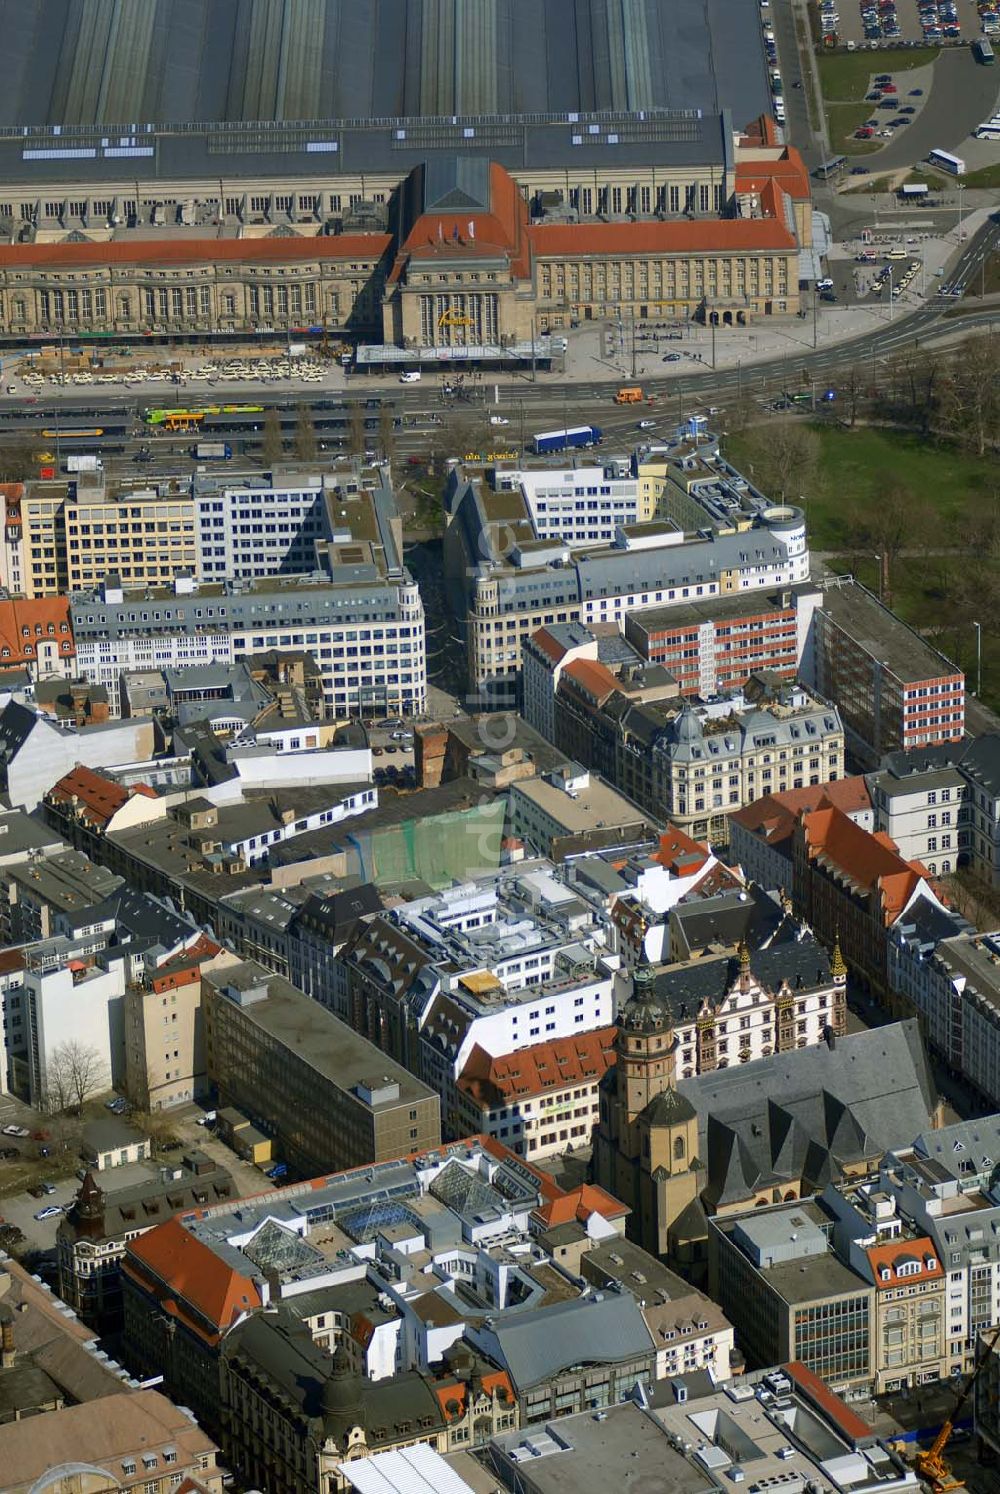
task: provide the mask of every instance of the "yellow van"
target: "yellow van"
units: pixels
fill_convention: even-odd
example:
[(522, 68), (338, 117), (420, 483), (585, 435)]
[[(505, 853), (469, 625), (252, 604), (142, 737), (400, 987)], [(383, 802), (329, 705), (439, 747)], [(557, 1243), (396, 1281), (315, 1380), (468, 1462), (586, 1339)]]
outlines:
[(642, 402), (644, 396), (642, 388), (637, 386), (623, 387), (618, 390), (615, 396), (615, 402), (621, 405)]

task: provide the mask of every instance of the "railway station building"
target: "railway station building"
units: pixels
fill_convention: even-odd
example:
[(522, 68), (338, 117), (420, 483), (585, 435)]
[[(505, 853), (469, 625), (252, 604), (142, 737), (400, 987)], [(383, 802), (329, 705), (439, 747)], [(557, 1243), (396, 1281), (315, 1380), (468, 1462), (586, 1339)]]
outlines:
[(311, 176), (282, 192), (271, 179), (222, 185), (179, 181), (98, 194), (90, 184), (50, 188), (29, 202), (12, 183), (0, 192), (0, 224), (11, 236), (0, 248), (0, 337), (23, 339), (107, 333), (125, 337), (198, 338), (323, 330), (402, 350), (467, 347), (522, 348), (574, 322), (611, 317), (691, 317), (724, 325), (798, 312), (800, 255), (812, 242), (808, 176), (796, 149), (781, 144), (764, 116), (745, 134), (734, 134), (725, 112), (713, 122), (673, 121), (673, 133), (691, 137), (670, 143), (669, 120), (649, 121), (648, 158), (663, 147), (662, 165), (614, 154), (617, 135), (605, 117), (596, 125), (608, 164), (583, 168), (510, 169), (483, 151), (433, 151), (402, 175), (360, 176), (357, 182)]

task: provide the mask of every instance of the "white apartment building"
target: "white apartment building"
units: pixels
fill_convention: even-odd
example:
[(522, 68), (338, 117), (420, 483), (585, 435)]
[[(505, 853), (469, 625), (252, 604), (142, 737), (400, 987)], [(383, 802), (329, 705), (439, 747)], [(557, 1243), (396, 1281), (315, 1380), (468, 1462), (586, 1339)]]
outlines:
[(124, 952), (101, 954), (101, 964), (65, 960), (33, 962), (29, 954), (21, 988), (8, 991), (5, 1003), (9, 1024), (6, 1034), (11, 1088), (31, 1106), (44, 1109), (53, 1096), (53, 1070), (64, 1064), (63, 1046), (72, 1044), (92, 1070), (91, 1092), (96, 1092), (124, 1079), (124, 999), (130, 966)]
[(925, 752), (891, 753), (880, 771), (869, 775), (868, 779), (877, 829), (887, 831), (906, 860), (918, 860), (934, 873), (948, 874), (970, 858), (972, 837), (972, 792), (954, 758), (959, 755), (944, 747)]
[(80, 674), (107, 687), (113, 713), (120, 714), (120, 678), (126, 671), (173, 668), (202, 663), (234, 664), (250, 653), (274, 649), (312, 652), (320, 667), (328, 716), (335, 718), (381, 713), (420, 714), (426, 709), (426, 670), (424, 612), (418, 588), (404, 568), (380, 575), (373, 565), (336, 568), (332, 579), (294, 577), (201, 586), (178, 579), (172, 593), (127, 592), (113, 587), (75, 599), (71, 608)]
[(603, 463), (568, 469), (537, 468), (506, 470), (498, 478), (498, 488), (520, 491), (538, 539), (557, 538), (570, 545), (613, 543), (619, 526), (639, 523), (646, 515), (641, 511), (640, 485), (627, 460), (618, 459)]
[(614, 1059), (615, 1026), (578, 1033), (571, 1037), (532, 1044), (513, 1053), (492, 1056), (480, 1047), (474, 1047), (457, 1081), (457, 1111), (469, 1133), (490, 1135), (518, 1154), (535, 1161), (588, 1144), (599, 1119), (600, 1083)]
[(598, 638), (577, 622), (550, 625), (525, 639), (522, 651), (521, 700), (521, 714), (526, 722), (549, 742), (555, 741), (555, 691), (563, 669), (574, 660), (581, 658), (597, 660), (599, 656)]
[(311, 573), (318, 565), (317, 544), (334, 538), (328, 519), (327, 486), (321, 476), (256, 478), (244, 477), (234, 484), (223, 476), (198, 474), (193, 482), (197, 545), (197, 574), (203, 581), (262, 578), (279, 574), (294, 575)]

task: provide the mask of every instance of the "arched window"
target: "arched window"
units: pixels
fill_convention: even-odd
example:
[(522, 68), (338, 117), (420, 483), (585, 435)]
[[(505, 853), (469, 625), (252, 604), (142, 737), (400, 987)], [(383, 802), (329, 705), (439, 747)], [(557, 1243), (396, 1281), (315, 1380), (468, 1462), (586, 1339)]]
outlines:
[(677, 1136), (674, 1141), (674, 1160), (683, 1160), (685, 1156), (685, 1140), (683, 1136)]

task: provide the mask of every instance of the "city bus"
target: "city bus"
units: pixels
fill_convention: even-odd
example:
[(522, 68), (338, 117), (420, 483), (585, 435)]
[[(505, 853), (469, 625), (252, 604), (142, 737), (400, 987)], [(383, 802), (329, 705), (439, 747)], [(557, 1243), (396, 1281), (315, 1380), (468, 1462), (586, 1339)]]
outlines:
[(927, 159), (930, 164), (956, 176), (965, 175), (966, 167), (964, 160), (946, 151), (939, 149), (935, 149), (929, 152)]
[(990, 42), (985, 37), (981, 37), (975, 42), (973, 50), (976, 58), (980, 64), (987, 66), (993, 65), (995, 60), (995, 55)]
[(814, 175), (821, 180), (829, 180), (837, 178), (842, 175), (847, 165), (847, 157), (843, 155), (838, 155), (822, 163), (815, 168)]

